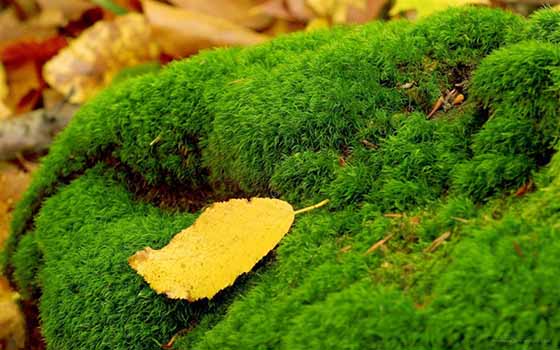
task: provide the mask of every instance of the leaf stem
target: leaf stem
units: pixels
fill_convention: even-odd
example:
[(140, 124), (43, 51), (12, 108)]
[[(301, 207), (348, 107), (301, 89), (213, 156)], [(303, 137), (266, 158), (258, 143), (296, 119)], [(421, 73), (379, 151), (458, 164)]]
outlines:
[(297, 210), (293, 213), (296, 215), (310, 211), (324, 206), (330, 202), (329, 198), (324, 200), (314, 205), (304, 208)]

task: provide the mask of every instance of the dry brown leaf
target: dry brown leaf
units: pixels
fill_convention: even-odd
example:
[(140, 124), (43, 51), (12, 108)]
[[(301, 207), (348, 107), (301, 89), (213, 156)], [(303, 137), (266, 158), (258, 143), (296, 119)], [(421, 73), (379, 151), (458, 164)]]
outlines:
[(144, 12), (154, 31), (154, 37), (165, 53), (178, 57), (184, 57), (195, 53), (202, 49), (217, 46), (245, 46), (265, 42), (269, 37), (252, 31), (225, 19), (209, 16), (198, 12), (181, 9), (150, 0), (144, 0), (143, 4)]
[(308, 21), (316, 17), (312, 9), (308, 5), (305, 0), (285, 0), (286, 5), (290, 12), (296, 20), (303, 21)]
[(367, 8), (366, 4), (367, 0), (306, 0), (306, 4), (313, 10), (318, 17), (328, 18), (334, 23), (347, 23), (348, 11), (350, 7), (357, 9), (365, 10)]
[(308, 22), (316, 17), (316, 14), (307, 5), (304, 0), (267, 0), (260, 4), (250, 9), (250, 13), (267, 15), (276, 19), (292, 22)]
[(110, 83), (114, 75), (119, 72), (122, 68), (157, 59), (159, 55), (158, 47), (151, 39), (151, 30), (145, 18), (139, 14), (131, 13), (117, 18), (115, 21), (100, 21), (85, 31), (67, 47), (46, 63), (43, 69), (43, 75), (46, 81), (55, 89), (65, 96), (70, 96), (70, 103), (82, 103), (94, 95), (102, 88)]
[(365, 6), (361, 7), (356, 7), (350, 4), (347, 11), (346, 22), (349, 23), (365, 23), (374, 19), (381, 18), (387, 16), (392, 4), (391, 0), (366, 0)]
[(235, 199), (225, 202), (216, 203), (204, 211), (193, 225), (174, 236), (168, 245), (158, 251), (148, 247), (129, 258), (129, 263), (149, 284), (157, 293), (164, 293), (171, 298), (185, 299), (191, 301), (212, 297), (221, 290), (233, 284), (237, 277), (250, 271), (269, 251), (273, 249), (288, 231), (293, 223), (295, 213), (291, 205), (281, 200), (265, 198), (254, 198), (249, 201), (244, 199)]
[(259, 5), (255, 6), (249, 10), (250, 14), (257, 15), (265, 15), (276, 19), (288, 21), (295, 21), (296, 19), (287, 7), (284, 0), (269, 0)]
[(8, 94), (5, 100), (7, 107), (16, 114), (27, 112), (35, 108), (39, 95), (42, 88), (42, 84), (37, 67), (34, 61), (28, 61), (17, 67), (13, 67), (7, 70), (7, 83), (9, 87)]
[(203, 0), (170, 0), (171, 3), (183, 9), (198, 12), (210, 16), (217, 17), (228, 20), (242, 26), (253, 29), (262, 29), (270, 25), (272, 21), (272, 17), (262, 13), (255, 13), (250, 10), (264, 2), (261, 0), (215, 0), (211, 1)]

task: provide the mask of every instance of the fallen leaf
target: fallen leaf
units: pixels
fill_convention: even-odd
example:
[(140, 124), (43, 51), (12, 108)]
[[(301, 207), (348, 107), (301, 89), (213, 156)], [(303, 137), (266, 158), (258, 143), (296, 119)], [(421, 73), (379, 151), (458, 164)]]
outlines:
[(305, 29), (307, 31), (312, 31), (326, 28), (330, 27), (330, 24), (327, 19), (323, 18), (315, 18), (310, 21), (307, 25)]
[(50, 86), (66, 96), (70, 96), (70, 103), (83, 103), (112, 81), (113, 76), (123, 68), (154, 60), (160, 55), (157, 46), (151, 39), (151, 31), (146, 19), (140, 14), (132, 13), (118, 17), (113, 21), (100, 21), (84, 32), (66, 48), (60, 51), (57, 55), (47, 62), (43, 68), (43, 76)]
[(94, 7), (89, 9), (84, 12), (76, 19), (69, 20), (64, 27), (60, 29), (63, 34), (72, 37), (76, 38), (85, 30), (104, 18), (105, 13), (101, 7)]
[(260, 34), (225, 19), (209, 16), (202, 13), (173, 7), (151, 0), (144, 0), (143, 4), (144, 12), (154, 31), (154, 37), (164, 52), (177, 57), (185, 57), (195, 53), (202, 49), (217, 46), (245, 46), (260, 43), (269, 39), (266, 35)]
[(306, 0), (267, 0), (261, 4), (250, 9), (250, 13), (267, 15), (274, 18), (294, 22), (307, 22), (317, 17), (315, 13), (306, 5)]
[(265, 15), (276, 19), (280, 19), (290, 21), (296, 20), (294, 16), (290, 13), (284, 1), (285, 0), (269, 0), (259, 5), (255, 6), (249, 10), (249, 13), (253, 15)]
[[(318, 17), (328, 18), (333, 23), (349, 23), (349, 13), (351, 12), (353, 17), (365, 21), (377, 17), (378, 13), (375, 13), (377, 7), (381, 8), (386, 1), (382, 0), (375, 0), (371, 1), (365, 0), (306, 0), (306, 4), (313, 10)], [(368, 11), (372, 11), (374, 13), (369, 14)], [(368, 13), (366, 16), (362, 14)]]
[(32, 174), (36, 167), (35, 163), (30, 163), (31, 171), (26, 171), (10, 162), (0, 162), (0, 189), (2, 189), (0, 192), (0, 247), (2, 247), (4, 241), (8, 234), (11, 217), (11, 213), (16, 203), (21, 197), (24, 192), (27, 188), (31, 180)]
[(13, 6), (17, 13), (19, 18), (21, 18), (25, 20), (35, 15), (39, 12), (39, 9), (35, 1), (36, 0), (14, 0), (10, 1), (10, 2), (12, 6)]
[(491, 2), (487, 0), (416, 0), (396, 0), (393, 6), (389, 13), (394, 16), (402, 12), (405, 12), (409, 10), (416, 10), (418, 17), (424, 17), (436, 11), (442, 10), (451, 6), (461, 6), (469, 4), (482, 4), (487, 5)]
[(6, 98), (8, 94), (8, 90), (6, 72), (3, 64), (1, 62), (0, 65), (0, 101), (5, 99)]
[(42, 97), (43, 107), (47, 110), (51, 110), (59, 106), (64, 102), (65, 98), (65, 96), (64, 96), (55, 90), (50, 88), (49, 88), (42, 90)]
[(265, 31), (263, 33), (272, 37), (274, 37), (283, 34), (304, 30), (305, 28), (305, 23), (301, 22), (284, 20), (285, 19), (276, 19), (273, 25)]
[(40, 40), (57, 35), (56, 29), (50, 25), (45, 25), (42, 21), (33, 20), (25, 22), (19, 21), (16, 12), (12, 7), (4, 10), (0, 11), (0, 50), (7, 46), (19, 41), (28, 40)]
[(9, 88), (8, 96), (5, 98), (6, 105), (15, 115), (34, 109), (37, 102), (37, 93), (41, 91), (44, 86), (36, 65), (35, 61), (27, 61), (22, 65), (8, 69), (7, 72), (7, 81)]
[[(25, 344), (25, 322), (23, 317), (16, 302), (19, 296), (18, 294), (10, 290), (9, 285), (5, 278), (0, 276), (0, 309), (3, 312), (0, 312), (0, 348), (5, 349), (23, 349)], [(5, 348), (1, 346), (2, 344), (6, 344)]]
[(347, 14), (345, 22), (350, 23), (365, 23), (378, 18), (383, 18), (388, 17), (389, 10), (392, 6), (392, 0), (366, 0), (365, 7), (356, 7), (351, 5), (348, 7)]
[(74, 0), (70, 1), (66, 0), (36, 0), (42, 12), (49, 11), (60, 11), (66, 19), (70, 20), (74, 20), (78, 18), (86, 11), (96, 6), (89, 1), (83, 0)]
[(11, 115), (12, 115), (12, 111), (10, 109), (5, 103), (5, 101), (7, 97), (9, 92), (7, 84), (7, 79), (5, 70), (3, 65), (0, 62), (0, 120), (5, 119)]
[(29, 61), (34, 61), (40, 64), (45, 62), (59, 52), (63, 48), (67, 46), (67, 42), (65, 38), (61, 36), (56, 36), (43, 40), (25, 40), (14, 43), (3, 48), (0, 55), (0, 59), (4, 65), (8, 66), (8, 67), (21, 65)]
[(232, 22), (245, 27), (257, 30), (268, 27), (272, 22), (272, 17), (263, 13), (256, 13), (250, 10), (264, 2), (261, 0), (215, 0), (211, 1), (203, 0), (170, 0), (171, 3), (183, 9), (202, 13), (209, 16), (218, 17)]
[(138, 252), (129, 258), (129, 265), (138, 272), (156, 292), (165, 294), (171, 298), (193, 301), (205, 298), (211, 298), (221, 290), (233, 284), (237, 277), (250, 271), (269, 251), (273, 249), (289, 230), (293, 222), (295, 213), (291, 205), (281, 200), (264, 198), (254, 198), (249, 201), (244, 199), (233, 199), (229, 201), (216, 203), (204, 211), (193, 225), (174, 236), (168, 245), (158, 251), (148, 248)]

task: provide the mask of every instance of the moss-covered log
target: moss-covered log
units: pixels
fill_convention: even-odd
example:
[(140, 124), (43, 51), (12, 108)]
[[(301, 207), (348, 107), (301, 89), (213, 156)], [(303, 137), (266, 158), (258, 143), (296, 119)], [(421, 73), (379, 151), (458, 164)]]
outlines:
[[(155, 349), (179, 332), (176, 349), (519, 349), (560, 346), (560, 292), (556, 278), (560, 272), (560, 158), (555, 154), (560, 134), (558, 115), (560, 108), (560, 13), (545, 9), (527, 20), (499, 10), (464, 8), (442, 12), (417, 23), (393, 22), (291, 35), (251, 48), (210, 51), (109, 89), (81, 109), (54, 146), (16, 212), (3, 263), (24, 296), (37, 302), (48, 349)], [(181, 201), (181, 193), (198, 194), (187, 206), (195, 209), (218, 197), (266, 195), (284, 197), (297, 207), (329, 197), (331, 206), (298, 218), (291, 232), (259, 267), (212, 300), (190, 304), (156, 295), (127, 264), (127, 257), (145, 246), (159, 247), (194, 220)], [(426, 117), (436, 101), (454, 90), (467, 97), (461, 105), (446, 105), (430, 118)], [(370, 246), (390, 235), (383, 248), (366, 255)]]

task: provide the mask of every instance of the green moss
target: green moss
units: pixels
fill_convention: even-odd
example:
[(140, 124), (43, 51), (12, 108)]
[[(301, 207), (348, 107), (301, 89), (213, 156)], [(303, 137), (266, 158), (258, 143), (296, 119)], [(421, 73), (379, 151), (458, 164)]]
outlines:
[[(525, 349), (534, 344), (560, 345), (560, 297), (554, 281), (560, 270), (559, 221), (560, 159), (557, 155), (560, 65), (554, 13), (540, 12), (528, 20), (497, 10), (466, 7), (442, 12), (417, 23), (393, 22), (290, 35), (253, 48), (210, 51), (109, 88), (80, 110), (74, 121), (58, 139), (22, 202), (18, 206), (4, 257), (25, 297), (38, 299), (43, 332), (49, 349), (155, 349), (182, 329), (192, 329), (177, 340), (176, 349), (322, 349), (326, 348), (457, 349)], [(329, 197), (331, 206), (298, 217), (289, 234), (259, 267), (212, 300), (189, 304), (156, 295), (127, 264), (127, 257), (145, 246), (161, 247), (197, 215), (160, 209), (133, 196), (127, 181), (139, 181), (140, 191), (151, 193), (176, 186), (218, 197), (237, 195), (277, 195), (299, 207)], [(447, 105), (430, 119), (426, 116), (438, 98), (456, 87), (468, 98), (460, 107)], [(518, 199), (510, 194), (532, 179), (537, 190)], [(367, 251), (384, 236), (392, 238), (374, 252)], [(448, 231), (450, 237), (434, 249), (432, 241)]]
[[(310, 204), (321, 200), (326, 194), (321, 191), (334, 179), (336, 171), (339, 166), (338, 156), (334, 151), (320, 152), (307, 152), (295, 153), (284, 160), (276, 167), (273, 175), (270, 180), (270, 187), (273, 192), (281, 196), (293, 205), (302, 204)], [(308, 199), (305, 203), (300, 203), (302, 198)]]
[(37, 243), (33, 233), (27, 233), (20, 241), (13, 258), (14, 272), (14, 279), (19, 290), (25, 299), (31, 299), (33, 295), (40, 290), (40, 286), (38, 282), (38, 277), (37, 275), (43, 263), (43, 259), (42, 252)]
[(525, 27), (518, 31), (513, 31), (509, 33), (509, 41), (514, 42), (525, 40), (535, 40), (559, 44), (560, 42), (560, 35), (558, 29), (560, 25), (560, 11), (555, 11), (548, 9), (544, 9), (535, 12), (531, 15), (527, 24)]

